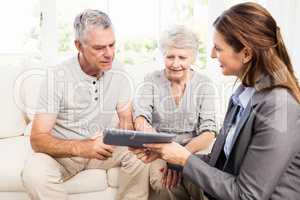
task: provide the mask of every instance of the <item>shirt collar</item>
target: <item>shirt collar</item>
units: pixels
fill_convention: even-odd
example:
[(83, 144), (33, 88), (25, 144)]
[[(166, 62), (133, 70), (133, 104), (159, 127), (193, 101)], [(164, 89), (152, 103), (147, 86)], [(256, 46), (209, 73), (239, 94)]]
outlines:
[(252, 96), (254, 95), (255, 91), (256, 91), (254, 87), (249, 87), (241, 86), (236, 90), (232, 96), (232, 99), (233, 103), (240, 106), (244, 109), (245, 109)]
[(102, 78), (103, 78), (106, 73), (107, 72), (103, 72), (103, 74), (99, 77), (101, 78), (99, 78), (86, 74), (82, 69), (79, 62), (79, 54), (77, 54), (77, 56), (73, 58), (73, 61), (81, 77), (81, 79), (89, 81), (96, 81)]

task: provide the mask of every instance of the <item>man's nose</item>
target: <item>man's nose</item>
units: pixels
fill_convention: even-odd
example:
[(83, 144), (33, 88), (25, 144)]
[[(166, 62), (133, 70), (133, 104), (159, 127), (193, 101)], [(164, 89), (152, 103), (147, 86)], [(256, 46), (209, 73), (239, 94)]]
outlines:
[(110, 47), (106, 47), (104, 54), (105, 57), (109, 57), (109, 58), (113, 57), (114, 53), (114, 48)]

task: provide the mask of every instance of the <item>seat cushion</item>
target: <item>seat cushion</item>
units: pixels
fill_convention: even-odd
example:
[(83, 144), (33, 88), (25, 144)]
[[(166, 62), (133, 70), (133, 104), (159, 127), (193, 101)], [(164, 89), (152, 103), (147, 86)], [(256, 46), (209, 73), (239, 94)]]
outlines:
[[(1, 160), (0, 171), (0, 191), (7, 192), (25, 191), (21, 179), (21, 173), (23, 169), (25, 162), (32, 152), (30, 144), (29, 137), (23, 136), (8, 138), (4, 139), (0, 139), (0, 156)], [(96, 192), (106, 190), (108, 186), (107, 181), (107, 175), (105, 170), (95, 169), (89, 169), (81, 172), (69, 180), (64, 183), (64, 187), (65, 186), (68, 193), (72, 194), (92, 192)]]
[(20, 136), (16, 137), (8, 138), (4, 139), (0, 139), (0, 157), (1, 161), (0, 168), (0, 191), (7, 191), (5, 192), (14, 191), (23, 191), (24, 189), (22, 185), (21, 178), (20, 179), (21, 172), (24, 166), (25, 161), (28, 157), (32, 151), (30, 145), (29, 138), (24, 136)]

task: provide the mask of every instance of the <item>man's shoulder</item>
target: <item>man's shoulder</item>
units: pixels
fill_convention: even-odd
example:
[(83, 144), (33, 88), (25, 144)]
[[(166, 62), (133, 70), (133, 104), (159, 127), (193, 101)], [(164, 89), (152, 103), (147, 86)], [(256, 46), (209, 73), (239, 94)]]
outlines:
[(75, 67), (72, 67), (78, 63), (78, 62), (76, 57), (74, 55), (73, 57), (63, 58), (65, 59), (61, 60), (58, 62), (54, 64), (49, 66), (50, 67), (46, 68), (52, 71), (58, 71), (64, 69), (71, 69)]
[(129, 73), (128, 72), (122, 64), (118, 62), (113, 62), (112, 67), (111, 69), (106, 72), (106, 73), (111, 75), (115, 77), (115, 78), (120, 77), (124, 77), (125, 75), (125, 77), (129, 76)]
[(105, 83), (111, 85), (109, 86), (118, 87), (124, 87), (129, 84), (134, 84), (134, 82), (133, 78), (130, 74), (125, 68), (124, 65), (121, 64), (117, 62), (114, 62), (111, 69), (104, 73), (103, 79)]
[(48, 68), (48, 77), (51, 76), (57, 80), (65, 81), (69, 81), (73, 80), (76, 76), (74, 76), (74, 73), (77, 73), (77, 69), (76, 65), (78, 65), (78, 61), (76, 56), (74, 56), (72, 57), (66, 58), (57, 64)]
[(118, 61), (114, 61), (112, 64), (112, 66), (111, 70), (108, 71), (122, 71), (126, 72), (125, 67), (122, 63)]
[(71, 56), (73, 57), (69, 57), (61, 61), (57, 66), (57, 68), (71, 71), (74, 71), (79, 64), (78, 61), (77, 56)]

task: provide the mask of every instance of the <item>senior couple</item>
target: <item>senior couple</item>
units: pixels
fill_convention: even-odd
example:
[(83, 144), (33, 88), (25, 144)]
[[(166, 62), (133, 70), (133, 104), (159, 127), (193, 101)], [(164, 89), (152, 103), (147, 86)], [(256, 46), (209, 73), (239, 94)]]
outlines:
[[(150, 189), (161, 199), (296, 199), (300, 193), (299, 181), (300, 151), (299, 147), (300, 135), (296, 132), (300, 129), (299, 87), (278, 26), (267, 10), (255, 3), (243, 3), (232, 7), (220, 15), (213, 24), (215, 29), (211, 57), (219, 60), (223, 74), (235, 76), (242, 82), (230, 99), (223, 125), (218, 136), (215, 121), (214, 88), (211, 81), (191, 68), (196, 58), (198, 47), (197, 37), (183, 26), (178, 26), (165, 32), (160, 39), (160, 47), (164, 57), (165, 68), (146, 75), (132, 102), (132, 83), (122, 68), (114, 62), (115, 48), (115, 37), (110, 19), (105, 13), (95, 10), (86, 10), (77, 16), (74, 23), (75, 37), (75, 45), (78, 51), (78, 55), (48, 70), (48, 74), (40, 93), (37, 112), (34, 119), (30, 140), (34, 152), (25, 165), (22, 175), (22, 179), (27, 192), (32, 200), (61, 200), (69, 198), (62, 183), (83, 170), (88, 169), (108, 169), (120, 165), (119, 185), (115, 199), (149, 199)], [(102, 140), (101, 130), (107, 127), (114, 127), (151, 132), (165, 132), (177, 134), (175, 142), (164, 144), (148, 144), (145, 148), (135, 149), (105, 145)], [(208, 148), (217, 135), (217, 139), (211, 152), (208, 156), (197, 153)]]

